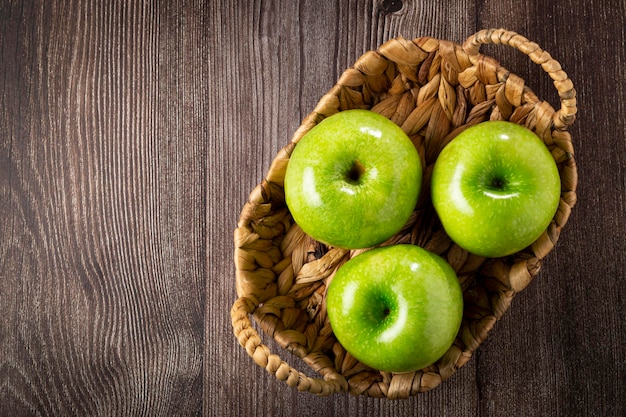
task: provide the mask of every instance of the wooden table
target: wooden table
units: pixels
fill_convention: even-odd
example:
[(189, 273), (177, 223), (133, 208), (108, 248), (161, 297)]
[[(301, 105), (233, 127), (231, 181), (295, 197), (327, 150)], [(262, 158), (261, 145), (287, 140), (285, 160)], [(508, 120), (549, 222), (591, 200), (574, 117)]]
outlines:
[[(623, 0), (553, 1), (398, 0), (201, 2), (183, 1), (143, 2), (45, 1), (3, 1), (0, 5), (0, 333), (0, 415), (157, 416), (181, 415), (234, 416), (409, 416), (626, 416), (626, 149), (625, 4)], [(555, 250), (546, 258), (541, 273), (515, 301), (468, 364), (435, 389), (410, 400), (393, 401), (342, 395), (324, 398), (297, 392), (256, 366), (234, 339), (228, 310), (235, 299), (233, 233), (241, 208), (276, 154), (323, 95), (359, 55), (400, 34), (407, 38), (429, 36), (461, 43), (479, 28), (505, 27), (534, 40), (560, 61), (576, 86), (579, 111), (572, 133), (579, 173), (578, 202)], [(506, 47), (490, 46), (482, 50), (525, 79), (538, 95), (557, 105), (559, 100), (548, 77), (522, 54)]]

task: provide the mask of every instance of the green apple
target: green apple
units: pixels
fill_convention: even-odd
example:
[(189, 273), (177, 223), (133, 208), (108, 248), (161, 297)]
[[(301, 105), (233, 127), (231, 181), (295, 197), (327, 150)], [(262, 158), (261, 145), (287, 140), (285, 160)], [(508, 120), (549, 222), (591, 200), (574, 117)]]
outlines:
[(361, 362), (377, 370), (392, 372), (412, 372), (428, 366), (440, 359), (453, 343), (459, 330), (463, 313), (463, 295), (455, 272), (447, 262), (437, 255), (415, 245), (401, 244), (375, 248), (354, 257), (339, 268), (329, 285), (326, 298), (328, 318), (336, 338), (348, 352)]
[(433, 204), (445, 230), (452, 240), (469, 252), (486, 257), (500, 257), (516, 253), (533, 243), (546, 229), (557, 211), (560, 198), (560, 176), (554, 159), (543, 141), (529, 129), (511, 122), (501, 121), (487, 121), (466, 129), (451, 141), (442, 151), (436, 160), (431, 180), (431, 193)]
[(422, 174), (420, 159), (416, 149), (405, 133), (394, 123), (385, 117), (369, 110), (356, 109), (339, 112), (323, 120), (302, 137), (293, 150), (285, 173), (284, 184), (286, 203), (296, 223), (310, 236), (328, 245), (350, 249), (371, 247), (384, 241), (398, 232), (406, 223), (415, 207), (421, 186)]

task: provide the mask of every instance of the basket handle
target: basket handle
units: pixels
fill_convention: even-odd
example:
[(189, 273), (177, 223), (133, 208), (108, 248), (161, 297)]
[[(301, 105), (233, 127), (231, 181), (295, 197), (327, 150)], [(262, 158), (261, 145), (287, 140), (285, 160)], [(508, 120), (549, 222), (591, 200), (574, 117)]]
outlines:
[(541, 66), (544, 71), (554, 80), (554, 85), (560, 97), (561, 107), (553, 116), (553, 122), (556, 129), (561, 130), (566, 130), (574, 121), (577, 110), (576, 103), (576, 93), (572, 82), (567, 75), (562, 69), (560, 63), (551, 57), (549, 53), (541, 49), (539, 45), (514, 32), (503, 29), (490, 29), (486, 30), (482, 30), (469, 37), (463, 45), (463, 50), (468, 54), (470, 61), (475, 65), (480, 57), (479, 51), (482, 44), (502, 44), (510, 46), (522, 52), (526, 55), (535, 63)]
[(239, 297), (231, 308), (231, 316), (234, 333), (240, 344), (259, 366), (263, 367), (271, 374), (291, 387), (295, 387), (300, 391), (305, 391), (322, 396), (330, 395), (339, 392), (348, 391), (348, 382), (339, 374), (328, 374), (329, 379), (312, 378), (292, 367), (275, 354), (271, 353), (270, 349), (262, 343), (259, 335), (252, 325), (249, 317), (259, 304), (247, 297)]

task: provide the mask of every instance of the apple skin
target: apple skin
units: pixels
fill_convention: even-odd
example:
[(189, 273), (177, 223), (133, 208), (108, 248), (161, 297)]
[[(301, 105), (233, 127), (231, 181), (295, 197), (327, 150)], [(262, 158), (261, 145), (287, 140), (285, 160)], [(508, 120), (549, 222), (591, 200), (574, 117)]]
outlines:
[(423, 369), (440, 359), (453, 343), (459, 330), (463, 313), (463, 294), (455, 272), (445, 260), (435, 254), (415, 245), (399, 244), (372, 249), (356, 256), (339, 268), (328, 287), (326, 301), (327, 314), (336, 338), (349, 353), (363, 363), (377, 370), (400, 373)]
[(344, 110), (323, 120), (302, 137), (292, 152), (285, 174), (284, 185), (286, 203), (296, 223), (311, 237), (328, 245), (350, 249), (371, 247), (384, 241), (398, 232), (406, 223), (415, 207), (421, 187), (422, 171), (419, 155), (409, 138), (397, 125), (385, 117), (369, 110)]
[(469, 252), (491, 258), (503, 257), (517, 252), (531, 245), (546, 229), (557, 211), (561, 193), (559, 172), (553, 157), (541, 139), (530, 130), (514, 123), (505, 121), (487, 121), (466, 129), (451, 141), (442, 151), (436, 161), (431, 178), (431, 195), (433, 204), (445, 230), (452, 240)]

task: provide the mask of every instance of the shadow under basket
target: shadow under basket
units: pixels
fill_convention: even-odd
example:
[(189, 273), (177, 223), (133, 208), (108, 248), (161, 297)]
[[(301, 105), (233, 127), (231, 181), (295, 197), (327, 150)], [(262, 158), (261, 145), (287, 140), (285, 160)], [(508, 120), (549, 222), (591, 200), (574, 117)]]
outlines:
[[(463, 45), (427, 37), (409, 40), (399, 37), (386, 42), (375, 51), (367, 51), (341, 77), (304, 120), (290, 142), (276, 156), (264, 179), (251, 193), (242, 211), (234, 234), (237, 299), (231, 309), (232, 326), (237, 339), (256, 363), (278, 379), (299, 390), (324, 395), (344, 392), (375, 397), (406, 398), (432, 389), (451, 376), (468, 361), (497, 321), (507, 311), (514, 296), (525, 288), (540, 270), (542, 260), (554, 247), (576, 201), (577, 172), (572, 141), (567, 129), (574, 122), (576, 111), (575, 89), (558, 62), (536, 44), (516, 33), (501, 29), (482, 30), (469, 37)], [(396, 374), (374, 370), (354, 359), (335, 338), (326, 313), (325, 298), (326, 287), (340, 266), (364, 250), (347, 250), (327, 246), (312, 239), (295, 224), (285, 203), (283, 181), (290, 155), (302, 136), (323, 119), (337, 112), (355, 108), (370, 109), (389, 118), (406, 132), (419, 152), (424, 170), (421, 196), (411, 218), (402, 230), (382, 245), (405, 243), (418, 245), (445, 258), (457, 273), (464, 295), (464, 315), (460, 330), (453, 345), (435, 364), (416, 372)], [(501, 258), (479, 257), (460, 248), (446, 235), (432, 206), (429, 183), (434, 163), (442, 148), (464, 129), (487, 120), (506, 120), (528, 127), (542, 139), (551, 152), (559, 168), (562, 194), (558, 210), (548, 228), (531, 246), (513, 255)], [(558, 110), (538, 98), (521, 78), (503, 68), (496, 60), (479, 53), (480, 45), (490, 43), (507, 45), (524, 53), (553, 79), (561, 101)], [(276, 341), (278, 353), (273, 353), (262, 339), (262, 333)], [(298, 370), (287, 362), (298, 363), (303, 369)]]

